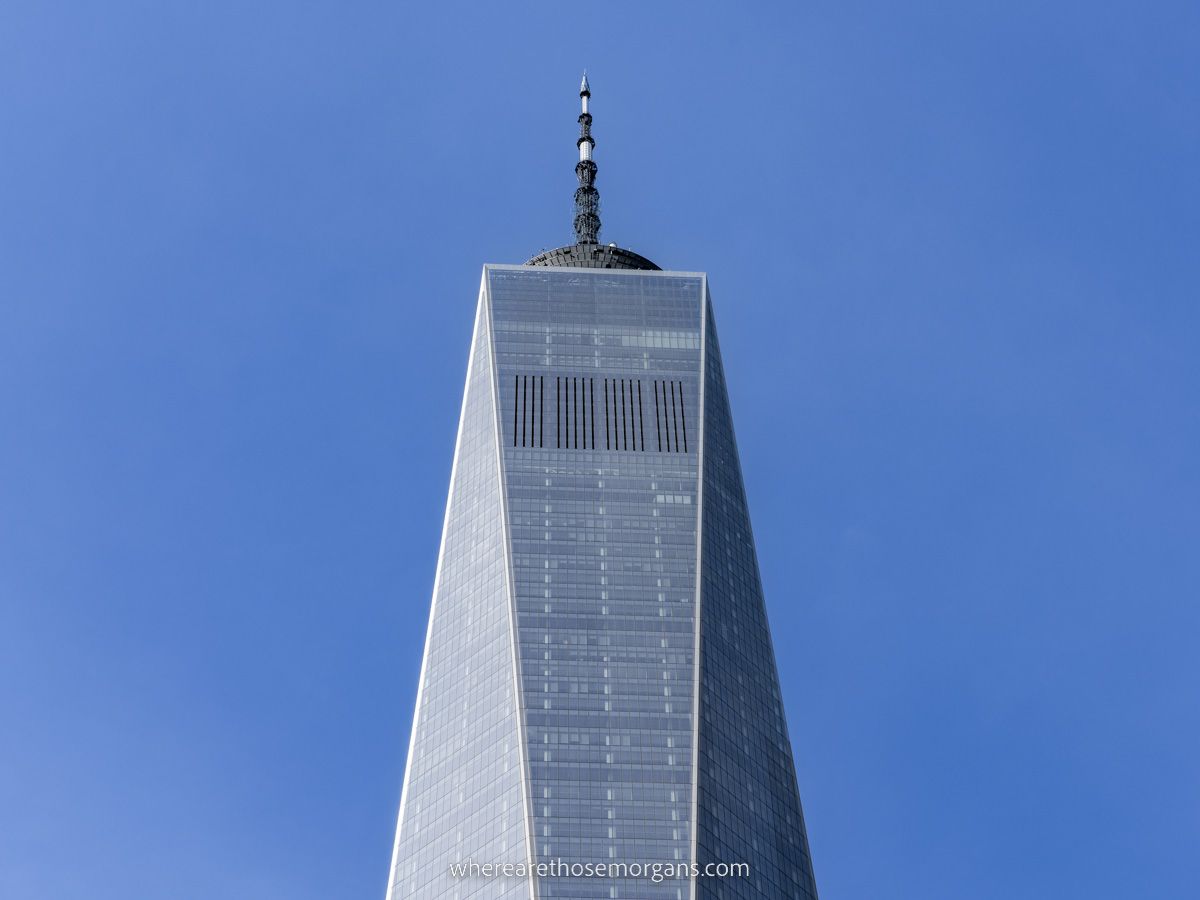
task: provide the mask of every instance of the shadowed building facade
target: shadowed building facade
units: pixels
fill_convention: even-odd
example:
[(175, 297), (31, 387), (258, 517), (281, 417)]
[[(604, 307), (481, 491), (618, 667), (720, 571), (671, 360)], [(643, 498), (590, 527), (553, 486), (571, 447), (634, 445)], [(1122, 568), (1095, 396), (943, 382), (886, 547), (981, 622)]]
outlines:
[[(634, 898), (648, 900), (816, 898), (813, 876), (706, 277), (701, 273), (664, 271), (636, 253), (600, 243), (587, 79), (582, 84), (575, 243), (517, 265), (484, 266), (391, 871), (388, 898)], [(512, 874), (453, 873), (453, 864), (510, 864)], [(720, 878), (710, 866), (744, 862), (749, 871)]]

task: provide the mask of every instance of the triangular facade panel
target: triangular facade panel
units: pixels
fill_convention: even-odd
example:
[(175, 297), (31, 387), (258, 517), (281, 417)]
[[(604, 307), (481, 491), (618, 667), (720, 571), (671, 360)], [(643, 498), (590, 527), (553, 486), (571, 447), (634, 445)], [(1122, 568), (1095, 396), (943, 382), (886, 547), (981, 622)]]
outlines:
[(703, 520), (701, 563), (700, 690), (697, 863), (739, 862), (750, 865), (746, 878), (697, 878), (696, 900), (815, 900), (816, 894), (781, 695), (714, 318), (710, 303), (706, 315), (706, 345)]
[(486, 303), (480, 295), (430, 623), (391, 876), (390, 900), (421, 898), (453, 900), (529, 900), (529, 879), (455, 877), (450, 866), (468, 863), (527, 863), (526, 817), (501, 488), (494, 399), (494, 377)]

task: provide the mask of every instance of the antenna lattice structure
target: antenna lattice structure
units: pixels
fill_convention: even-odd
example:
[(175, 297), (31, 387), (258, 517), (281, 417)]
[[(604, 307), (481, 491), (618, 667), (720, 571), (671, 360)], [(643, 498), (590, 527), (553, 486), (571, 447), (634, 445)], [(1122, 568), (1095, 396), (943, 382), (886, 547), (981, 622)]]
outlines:
[(574, 195), (574, 229), (577, 243), (597, 243), (601, 225), (599, 214), (599, 194), (595, 186), (597, 167), (591, 156), (595, 143), (590, 132), (592, 117), (589, 111), (590, 87), (585, 73), (580, 87), (581, 113), (579, 117), (580, 133), (578, 140), (579, 160), (575, 169), (579, 184)]

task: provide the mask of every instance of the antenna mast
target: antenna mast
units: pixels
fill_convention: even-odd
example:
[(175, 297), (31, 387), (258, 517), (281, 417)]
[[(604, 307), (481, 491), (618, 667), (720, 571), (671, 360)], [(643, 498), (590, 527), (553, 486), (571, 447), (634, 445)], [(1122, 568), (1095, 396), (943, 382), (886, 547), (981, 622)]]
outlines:
[(590, 133), (592, 117), (589, 111), (590, 89), (585, 71), (580, 88), (581, 113), (578, 119), (580, 126), (580, 136), (577, 141), (579, 160), (575, 169), (579, 184), (574, 195), (574, 229), (577, 243), (597, 243), (600, 229), (599, 206), (599, 194), (594, 185), (597, 167), (591, 156), (595, 142)]

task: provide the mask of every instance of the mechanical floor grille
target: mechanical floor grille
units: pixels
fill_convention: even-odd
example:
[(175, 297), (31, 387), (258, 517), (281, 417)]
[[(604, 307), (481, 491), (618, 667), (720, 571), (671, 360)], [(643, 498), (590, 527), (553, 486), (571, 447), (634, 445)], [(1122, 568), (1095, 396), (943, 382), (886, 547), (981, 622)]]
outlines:
[(513, 382), (512, 447), (688, 453), (689, 444), (684, 385), (683, 381), (571, 375), (516, 375)]

